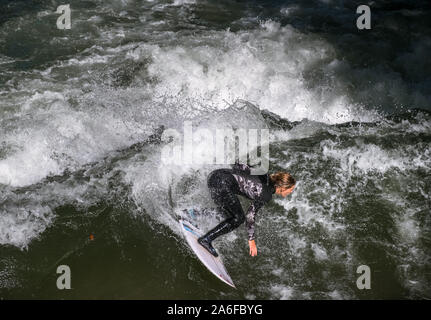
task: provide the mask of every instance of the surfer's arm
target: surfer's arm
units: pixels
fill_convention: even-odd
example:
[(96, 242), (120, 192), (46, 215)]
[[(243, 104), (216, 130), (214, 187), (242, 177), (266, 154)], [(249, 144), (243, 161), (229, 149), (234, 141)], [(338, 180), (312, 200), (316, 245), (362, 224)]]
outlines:
[(258, 210), (262, 207), (263, 203), (259, 201), (254, 201), (250, 206), (247, 211), (246, 216), (246, 225), (248, 236), (248, 240), (250, 241), (255, 240), (255, 216)]
[(257, 211), (260, 207), (261, 206), (259, 202), (253, 202), (250, 206), (247, 212), (246, 217), (246, 224), (248, 236), (248, 241), (250, 250), (249, 252), (251, 256), (256, 256), (257, 254), (257, 250), (255, 240), (255, 216)]

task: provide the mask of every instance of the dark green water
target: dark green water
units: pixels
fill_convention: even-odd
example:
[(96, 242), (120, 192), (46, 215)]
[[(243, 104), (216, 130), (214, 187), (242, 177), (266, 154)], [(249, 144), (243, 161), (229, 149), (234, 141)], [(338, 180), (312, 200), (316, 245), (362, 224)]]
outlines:
[[(373, 29), (362, 33), (356, 29), (356, 2), (352, 1), (71, 1), (72, 27), (69, 31), (56, 29), (56, 1), (2, 1), (0, 8), (0, 299), (431, 299), (431, 108), (429, 51), (431, 47), (430, 10), (428, 2), (376, 1), (372, 7)], [(244, 226), (215, 242), (238, 290), (230, 288), (211, 275), (191, 253), (181, 235), (175, 216), (185, 207), (213, 207), (206, 186), (207, 174), (221, 165), (167, 165), (162, 162), (161, 126), (182, 131), (185, 121), (192, 121), (194, 129), (270, 129), (270, 171), (288, 170), (299, 181), (293, 194), (284, 199), (276, 198), (260, 211), (256, 221), (258, 257), (249, 257)], [(66, 264), (71, 270), (71, 290), (57, 290), (57, 266)], [(359, 290), (356, 285), (359, 265), (369, 265), (371, 272), (371, 290)], [(209, 215), (202, 228), (214, 226), (218, 219)], [(210, 145), (196, 145), (198, 152), (211, 153)]]

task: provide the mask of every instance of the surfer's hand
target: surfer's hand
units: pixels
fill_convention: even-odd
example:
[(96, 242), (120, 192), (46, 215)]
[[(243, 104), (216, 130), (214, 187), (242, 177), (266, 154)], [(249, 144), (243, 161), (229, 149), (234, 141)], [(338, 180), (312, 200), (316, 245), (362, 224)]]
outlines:
[(250, 255), (253, 256), (257, 256), (257, 249), (256, 245), (255, 240), (250, 240), (249, 243), (250, 251)]

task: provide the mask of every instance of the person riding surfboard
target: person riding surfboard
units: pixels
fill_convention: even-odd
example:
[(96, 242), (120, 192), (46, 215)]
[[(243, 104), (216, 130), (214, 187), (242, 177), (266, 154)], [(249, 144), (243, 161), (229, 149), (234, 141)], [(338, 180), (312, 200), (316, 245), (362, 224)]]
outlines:
[[(237, 228), (245, 221), (248, 234), (248, 240), (251, 256), (257, 256), (257, 249), (255, 241), (255, 216), (258, 210), (271, 200), (274, 193), (283, 197), (292, 193), (296, 183), (295, 179), (288, 172), (278, 172), (273, 174), (255, 175), (251, 175), (250, 166), (243, 164), (235, 163), (232, 169), (218, 169), (211, 172), (208, 177), (207, 182), (211, 197), (221, 212), (226, 216), (226, 220), (222, 222), (198, 239), (198, 243), (211, 253), (215, 257), (219, 256), (211, 244), (215, 239)], [(245, 215), (237, 195), (243, 196), (253, 201), (252, 202)]]

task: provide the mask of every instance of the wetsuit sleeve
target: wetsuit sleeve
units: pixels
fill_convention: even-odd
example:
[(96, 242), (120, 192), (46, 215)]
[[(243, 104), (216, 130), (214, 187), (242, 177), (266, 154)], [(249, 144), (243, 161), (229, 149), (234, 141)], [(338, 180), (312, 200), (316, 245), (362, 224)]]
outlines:
[(259, 201), (254, 201), (250, 206), (247, 211), (246, 216), (246, 225), (248, 236), (248, 240), (250, 241), (255, 239), (255, 216), (258, 210), (263, 206), (263, 202)]

